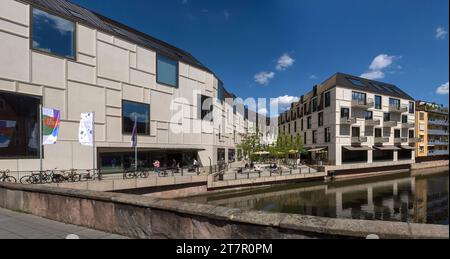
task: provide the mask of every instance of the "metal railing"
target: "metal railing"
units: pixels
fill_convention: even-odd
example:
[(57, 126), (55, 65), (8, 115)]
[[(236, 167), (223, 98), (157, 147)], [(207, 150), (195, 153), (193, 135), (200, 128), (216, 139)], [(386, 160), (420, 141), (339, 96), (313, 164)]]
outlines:
[(292, 175), (310, 174), (319, 172), (320, 170), (309, 167), (304, 166), (300, 167), (293, 166), (289, 168), (283, 168), (281, 167), (269, 169), (268, 170), (264, 169), (259, 170), (255, 169), (236, 168), (236, 170), (232, 173), (219, 172), (215, 173), (213, 178), (214, 182), (229, 180), (236, 180), (258, 178), (277, 176)]

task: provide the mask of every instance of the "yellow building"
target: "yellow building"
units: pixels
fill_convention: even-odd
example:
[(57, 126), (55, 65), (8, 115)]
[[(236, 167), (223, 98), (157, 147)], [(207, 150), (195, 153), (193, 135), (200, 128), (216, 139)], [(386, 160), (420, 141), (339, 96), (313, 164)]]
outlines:
[(428, 113), (424, 111), (419, 111), (419, 109), (416, 113), (416, 130), (418, 139), (416, 149), (417, 147), (417, 151), (416, 153), (417, 157), (427, 157), (428, 155)]

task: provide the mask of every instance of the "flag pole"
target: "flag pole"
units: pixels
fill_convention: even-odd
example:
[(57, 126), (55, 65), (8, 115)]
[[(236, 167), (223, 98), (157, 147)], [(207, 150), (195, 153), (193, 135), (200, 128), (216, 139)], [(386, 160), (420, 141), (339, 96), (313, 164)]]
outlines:
[(92, 112), (92, 127), (93, 132), (92, 136), (93, 150), (93, 175), (95, 175), (96, 163), (96, 147), (95, 140), (96, 142), (95, 135), (95, 112)]
[(137, 115), (135, 115), (135, 125), (136, 129), (135, 136), (135, 146), (134, 144), (135, 148), (135, 172), (137, 172), (138, 168), (138, 164), (137, 166), (138, 160), (138, 154), (137, 143), (138, 139), (137, 134)]
[(43, 125), (42, 118), (43, 120), (42, 112), (42, 108), (43, 110), (42, 104), (39, 104), (39, 128), (40, 126), (39, 135), (40, 135), (39, 140), (39, 144), (40, 152), (39, 150), (40, 156), (40, 172), (44, 171), (43, 170)]

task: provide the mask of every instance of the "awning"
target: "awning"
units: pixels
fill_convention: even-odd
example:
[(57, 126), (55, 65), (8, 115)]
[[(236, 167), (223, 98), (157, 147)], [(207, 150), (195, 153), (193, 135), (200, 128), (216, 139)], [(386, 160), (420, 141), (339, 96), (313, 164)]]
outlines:
[(396, 146), (374, 146), (375, 149), (383, 151), (393, 151), (400, 150), (402, 149)]
[(401, 148), (405, 150), (414, 150), (417, 148), (407, 145), (402, 145)]
[(317, 152), (322, 151), (328, 148), (326, 147), (322, 147), (320, 148), (314, 148), (307, 151), (310, 152)]
[(343, 148), (348, 150), (349, 151), (366, 151), (373, 150), (373, 149), (367, 146), (343, 146)]

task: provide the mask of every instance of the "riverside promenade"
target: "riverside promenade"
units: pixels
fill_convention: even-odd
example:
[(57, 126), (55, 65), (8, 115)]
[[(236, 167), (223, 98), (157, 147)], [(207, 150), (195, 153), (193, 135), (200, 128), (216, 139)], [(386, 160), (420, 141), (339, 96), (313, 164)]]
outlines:
[(0, 208), (0, 239), (66, 239), (70, 235), (75, 235), (80, 239), (128, 239), (125, 237), (91, 229), (62, 223), (27, 214), (20, 213)]

